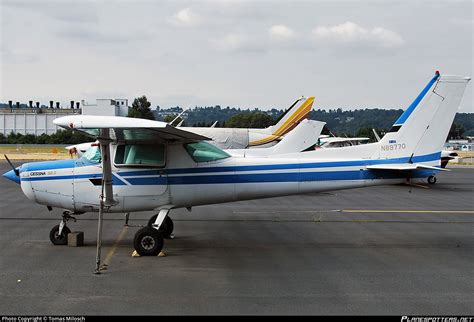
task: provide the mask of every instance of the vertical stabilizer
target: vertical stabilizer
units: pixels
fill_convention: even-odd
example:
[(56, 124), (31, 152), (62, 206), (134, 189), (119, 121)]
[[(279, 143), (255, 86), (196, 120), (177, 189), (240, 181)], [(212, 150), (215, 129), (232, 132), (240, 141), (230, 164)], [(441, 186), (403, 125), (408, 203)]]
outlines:
[(282, 136), (292, 130), (295, 126), (308, 117), (313, 105), (315, 97), (313, 96), (306, 99), (301, 99), (295, 102), (284, 114), (277, 122), (274, 126), (270, 127), (272, 135), (278, 136)]
[(435, 155), (440, 154), (457, 110), (460, 104), (466, 86), (470, 79), (469, 77), (440, 75), (438, 71), (413, 102), (399, 118), (381, 140), (379, 153), (380, 158), (394, 158), (409, 157), (411, 159), (416, 157), (420, 160), (432, 157), (427, 161), (439, 160), (439, 156)]
[(255, 140), (249, 141), (249, 146), (261, 146), (281, 139), (285, 135), (293, 129), (303, 120), (309, 118), (309, 114), (312, 109), (315, 97), (312, 96), (307, 99), (303, 97), (295, 101), (280, 117), (274, 125), (262, 130), (260, 130), (269, 136)]

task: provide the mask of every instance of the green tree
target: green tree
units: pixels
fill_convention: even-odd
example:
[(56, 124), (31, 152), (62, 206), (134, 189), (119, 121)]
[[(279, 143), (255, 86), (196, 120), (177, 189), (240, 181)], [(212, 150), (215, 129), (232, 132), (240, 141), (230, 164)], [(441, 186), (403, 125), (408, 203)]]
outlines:
[[(175, 114), (168, 114), (170, 115), (166, 115), (163, 121), (167, 123), (169, 123), (173, 121), (174, 120), (176, 121), (174, 121), (172, 125), (176, 126), (177, 125), (183, 120), (181, 117), (179, 117), (175, 120), (175, 118), (178, 116)], [(182, 126), (185, 126), (185, 123), (183, 122)]]
[[(368, 127), (361, 127), (363, 128), (359, 128), (355, 136), (358, 137), (366, 137), (370, 139), (369, 142), (376, 142), (377, 140), (374, 133), (373, 134), (372, 128)], [(379, 134), (380, 136), (380, 131), (377, 131)]]
[(264, 128), (273, 125), (274, 121), (272, 117), (264, 113), (258, 112), (246, 112), (242, 113), (239, 113), (233, 116), (226, 121), (225, 126), (231, 128)]
[(8, 136), (7, 139), (7, 143), (10, 144), (18, 144), (22, 143), (23, 139), (23, 135), (20, 133), (15, 133), (11, 132)]
[(453, 122), (448, 135), (448, 139), (460, 139), (464, 137), (464, 135), (465, 129), (463, 125), (455, 122)]
[(45, 133), (42, 133), (42, 134), (36, 137), (36, 140), (37, 144), (49, 144), (50, 142), (50, 136)]
[(147, 99), (145, 95), (142, 96), (134, 99), (132, 106), (129, 111), (128, 115), (129, 117), (147, 119), (153, 120), (155, 119), (153, 114), (150, 108), (151, 104)]

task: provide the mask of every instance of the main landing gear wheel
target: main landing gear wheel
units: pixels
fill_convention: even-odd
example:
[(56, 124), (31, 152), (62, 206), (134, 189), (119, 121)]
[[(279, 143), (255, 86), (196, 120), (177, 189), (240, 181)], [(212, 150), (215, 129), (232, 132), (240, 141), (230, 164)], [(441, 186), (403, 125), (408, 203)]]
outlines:
[(151, 227), (147, 226), (137, 231), (134, 238), (134, 247), (137, 252), (140, 256), (157, 256), (163, 248), (163, 236), (161, 232)]
[(55, 245), (67, 245), (67, 236), (70, 232), (71, 233), (70, 229), (66, 226), (63, 227), (61, 235), (59, 235), (59, 225), (55, 225), (50, 232), (50, 238), (51, 242)]
[(431, 175), (431, 176), (428, 177), (428, 183), (430, 184), (434, 184), (438, 181), (437, 180), (436, 176)]
[[(166, 216), (162, 224), (159, 229), (159, 230), (163, 235), (164, 238), (171, 238), (171, 235), (174, 229), (174, 225), (172, 219), (168, 216)], [(153, 216), (152, 216), (148, 222), (148, 226), (151, 227), (153, 227), (152, 226), (156, 220), (158, 215), (157, 214)]]

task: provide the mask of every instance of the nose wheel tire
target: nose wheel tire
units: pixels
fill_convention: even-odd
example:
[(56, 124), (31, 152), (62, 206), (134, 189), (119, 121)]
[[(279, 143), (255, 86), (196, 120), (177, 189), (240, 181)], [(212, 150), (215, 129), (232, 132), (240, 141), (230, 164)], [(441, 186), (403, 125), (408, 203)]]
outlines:
[(151, 227), (147, 226), (138, 230), (134, 238), (134, 247), (138, 254), (142, 256), (157, 256), (163, 248), (163, 236), (161, 232)]
[[(160, 232), (162, 233), (164, 238), (170, 238), (172, 233), (174, 229), (174, 225), (172, 219), (168, 216), (166, 216), (165, 219), (159, 229)], [(155, 222), (158, 215), (153, 215), (148, 222), (148, 226), (151, 227), (153, 226), (151, 225)]]
[(438, 181), (437, 180), (436, 176), (432, 176), (434, 175), (428, 177), (428, 183), (430, 184), (434, 184)]
[(67, 226), (63, 227), (63, 229), (61, 233), (61, 235), (59, 235), (59, 225), (56, 225), (51, 229), (50, 234), (50, 238), (51, 242), (55, 245), (67, 245), (67, 235), (71, 232), (69, 228)]

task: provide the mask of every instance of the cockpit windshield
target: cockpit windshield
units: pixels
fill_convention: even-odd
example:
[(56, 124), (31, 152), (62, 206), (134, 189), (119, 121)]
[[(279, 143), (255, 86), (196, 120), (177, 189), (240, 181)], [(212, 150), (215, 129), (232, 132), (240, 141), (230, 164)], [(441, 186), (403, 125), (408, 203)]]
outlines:
[(201, 142), (185, 144), (185, 148), (193, 160), (197, 162), (206, 162), (219, 160), (224, 159), (230, 157), (230, 155), (215, 146), (204, 141)]
[(81, 158), (91, 163), (93, 163), (97, 164), (101, 162), (101, 157), (100, 148), (97, 146), (92, 146), (84, 152)]

